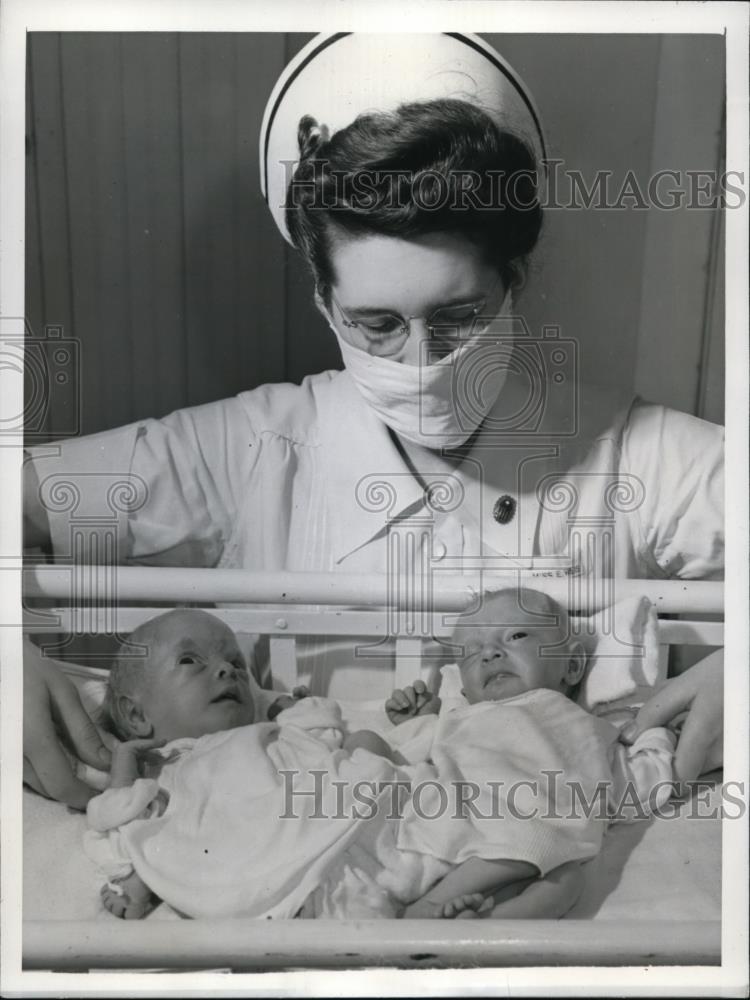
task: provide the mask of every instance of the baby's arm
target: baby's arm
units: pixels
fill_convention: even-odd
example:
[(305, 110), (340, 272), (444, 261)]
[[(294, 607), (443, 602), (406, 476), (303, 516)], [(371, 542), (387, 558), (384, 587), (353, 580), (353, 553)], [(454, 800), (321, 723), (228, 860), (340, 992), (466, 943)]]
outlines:
[(411, 718), (432, 714), (438, 714), (440, 709), (440, 699), (429, 691), (423, 681), (417, 680), (414, 684), (402, 689), (395, 689), (385, 703), (384, 707), (389, 720), (395, 725), (399, 725)]
[[(104, 907), (115, 916), (124, 919), (139, 919), (144, 917), (158, 905), (159, 900), (133, 869), (129, 874), (112, 878), (102, 887), (100, 894)], [(139, 761), (148, 751), (164, 745), (165, 740), (145, 739), (137, 739), (118, 744), (113, 751), (109, 785), (109, 789), (130, 788), (139, 777)]]
[(343, 749), (351, 753), (358, 748), (363, 748), (396, 764), (406, 764), (407, 760), (381, 737), (371, 730), (362, 729), (354, 732), (344, 737), (342, 745)]
[(610, 807), (612, 820), (626, 822), (644, 818), (658, 811), (675, 792), (673, 763), (676, 740), (675, 734), (664, 728), (658, 727), (642, 732), (632, 744), (628, 744), (624, 736), (610, 748), (613, 782)]
[(492, 860), (471, 857), (451, 871), (422, 897), (405, 908), (403, 918), (431, 918), (454, 917), (463, 909), (477, 909), (486, 896), (492, 895), (511, 883), (536, 877), (539, 873), (537, 867), (524, 861)]

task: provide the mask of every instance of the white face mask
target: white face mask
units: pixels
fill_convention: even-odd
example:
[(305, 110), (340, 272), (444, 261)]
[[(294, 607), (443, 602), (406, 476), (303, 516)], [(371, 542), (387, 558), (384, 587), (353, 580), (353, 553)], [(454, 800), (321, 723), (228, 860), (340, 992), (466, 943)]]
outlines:
[[(371, 355), (347, 343), (329, 319), (329, 324), (337, 337), (345, 365), (363, 398), (385, 424), (406, 440), (433, 450), (461, 445), (472, 435), (492, 409), (507, 377), (509, 351), (506, 343), (492, 335), (492, 325), (435, 364), (414, 366)], [(508, 316), (511, 305), (511, 295), (508, 291), (497, 316)]]

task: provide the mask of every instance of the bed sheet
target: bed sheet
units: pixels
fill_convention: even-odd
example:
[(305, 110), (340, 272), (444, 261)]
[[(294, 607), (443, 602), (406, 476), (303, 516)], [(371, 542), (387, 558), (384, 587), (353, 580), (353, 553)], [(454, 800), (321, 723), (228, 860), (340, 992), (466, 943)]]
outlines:
[[(715, 774), (710, 795), (701, 804), (698, 817), (694, 801), (680, 804), (674, 817), (611, 826), (600, 855), (585, 865), (586, 880), (583, 896), (568, 916), (576, 919), (615, 920), (661, 919), (668, 920), (719, 920), (721, 908), (721, 819), (707, 817), (713, 807), (720, 807), (720, 785)], [(117, 920), (103, 909), (99, 897), (102, 877), (82, 849), (85, 816), (25, 789), (23, 820), (24, 920)], [(148, 919), (180, 919), (170, 908), (162, 904)]]

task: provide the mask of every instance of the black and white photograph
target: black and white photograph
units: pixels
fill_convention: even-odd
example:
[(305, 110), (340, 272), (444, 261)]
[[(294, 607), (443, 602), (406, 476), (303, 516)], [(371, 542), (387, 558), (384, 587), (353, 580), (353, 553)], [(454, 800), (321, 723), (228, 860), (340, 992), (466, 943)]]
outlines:
[(748, 995), (748, 63), (748, 4), (411, 2), (396, 4), (8, 2), (0, 13), (1, 115), (0, 387), (4, 995), (191, 992), (266, 995)]

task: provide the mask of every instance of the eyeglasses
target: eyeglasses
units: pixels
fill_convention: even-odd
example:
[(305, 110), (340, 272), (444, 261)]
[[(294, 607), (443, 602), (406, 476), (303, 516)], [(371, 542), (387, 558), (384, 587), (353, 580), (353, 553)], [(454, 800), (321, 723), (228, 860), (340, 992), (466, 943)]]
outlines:
[(389, 356), (399, 353), (406, 343), (411, 331), (411, 321), (424, 318), (430, 340), (444, 343), (449, 352), (455, 348), (457, 339), (464, 340), (482, 332), (489, 327), (495, 317), (491, 308), (486, 306), (494, 300), (501, 278), (500, 274), (489, 291), (481, 300), (437, 308), (429, 317), (414, 316), (404, 317), (388, 312), (374, 313), (365, 320), (352, 320), (330, 290), (331, 299), (340, 313), (344, 327), (358, 332), (363, 340), (362, 346), (368, 353), (379, 356)]

